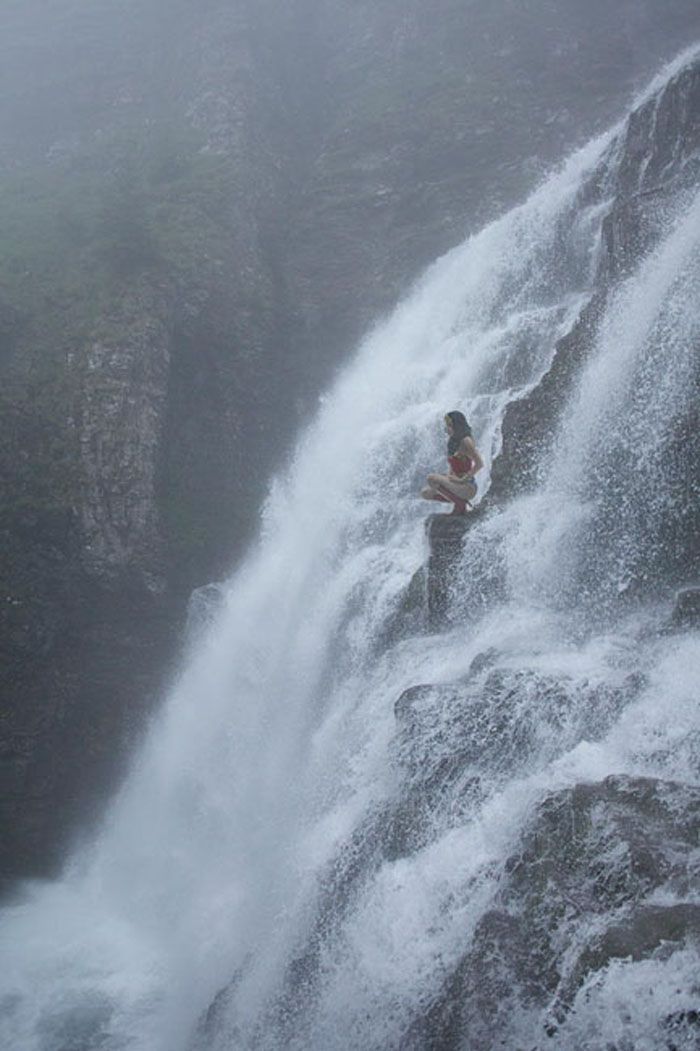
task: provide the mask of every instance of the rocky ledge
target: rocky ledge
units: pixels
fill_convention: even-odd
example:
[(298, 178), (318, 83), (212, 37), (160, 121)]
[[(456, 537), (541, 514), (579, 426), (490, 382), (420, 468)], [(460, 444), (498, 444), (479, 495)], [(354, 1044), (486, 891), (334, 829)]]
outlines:
[[(439, 998), (416, 1026), (405, 1047), (440, 1047), (442, 1051), (458, 1051), (467, 1032), (472, 1051), (493, 1049), (495, 1033), (501, 1046), (515, 1046), (529, 1023), (537, 1047), (544, 1047), (566, 1022), (584, 988), (596, 974), (601, 982), (613, 961), (629, 967), (640, 961), (669, 957), (690, 947), (700, 949), (700, 886), (695, 859), (700, 832), (700, 790), (691, 786), (651, 779), (618, 776), (551, 794), (538, 807), (516, 853), (509, 858), (496, 904), (479, 922), (471, 944)], [(700, 999), (688, 1011), (656, 1018), (654, 1034), (646, 1034), (656, 1047), (695, 1047), (700, 1034)]]

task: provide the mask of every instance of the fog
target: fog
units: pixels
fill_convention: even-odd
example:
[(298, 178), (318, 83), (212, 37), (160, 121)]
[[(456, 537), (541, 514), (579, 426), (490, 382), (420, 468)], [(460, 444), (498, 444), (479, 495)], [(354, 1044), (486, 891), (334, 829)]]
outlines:
[[(284, 118), (294, 115), (301, 126), (315, 117), (332, 129), (333, 119), (353, 120), (353, 103), (372, 90), (386, 90), (388, 106), (401, 107), (400, 91), (442, 90), (459, 97), (463, 107), (463, 125), (454, 129), (457, 141), (468, 131), (495, 150), (502, 161), (537, 163), (536, 144), (540, 144), (546, 164), (555, 148), (587, 137), (593, 127), (603, 127), (661, 62), (694, 40), (700, 30), (700, 13), (694, 0), (587, 0), (503, 0), (499, 3), (440, 0), (427, 7), (414, 0), (341, 3), (337, 0), (289, 0), (284, 5), (267, 0), (53, 0), (6, 0), (0, 18), (0, 86), (4, 103), (0, 117), (0, 142), (4, 164), (43, 157), (49, 148), (79, 134), (93, 134), (130, 115), (142, 118), (177, 112), (185, 119), (193, 99), (212, 26), (233, 52), (244, 42), (264, 72), (275, 68), (288, 92), (273, 99)], [(235, 70), (229, 84), (219, 85), (224, 94), (241, 70)], [(255, 82), (255, 68), (246, 71)], [(394, 97), (387, 85), (397, 85)]]

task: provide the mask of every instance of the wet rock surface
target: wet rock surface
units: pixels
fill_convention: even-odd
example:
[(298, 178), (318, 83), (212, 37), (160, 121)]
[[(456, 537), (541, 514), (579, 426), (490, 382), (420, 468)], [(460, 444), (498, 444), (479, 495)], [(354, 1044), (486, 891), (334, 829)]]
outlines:
[(426, 577), (427, 583), (426, 597), (427, 625), (430, 630), (436, 630), (448, 623), (455, 573), (463, 548), (465, 536), (469, 528), (480, 516), (480, 512), (474, 511), (465, 515), (435, 514), (427, 518), (426, 531), (429, 547)]
[(572, 682), (526, 669), (513, 670), (491, 665), (495, 657), (485, 656), (463, 681), (440, 685), (417, 685), (402, 693), (395, 705), (397, 725), (396, 762), (406, 780), (406, 792), (392, 832), (392, 851), (398, 856), (429, 843), (435, 828), (444, 825), (458, 827), (473, 815), (486, 798), (514, 775), (526, 773), (533, 762), (551, 762), (576, 744), (584, 733), (587, 740), (601, 739), (644, 685), (634, 674), (617, 685)]
[[(467, 1046), (476, 1050), (511, 1045), (527, 1031), (536, 1047), (545, 1047), (567, 1016), (583, 983), (615, 961), (636, 962), (700, 945), (700, 907), (698, 903), (697, 845), (700, 832), (700, 794), (696, 787), (644, 778), (610, 777), (601, 783), (579, 785), (548, 797), (541, 803), (523, 834), (519, 851), (509, 859), (495, 907), (480, 920), (471, 944), (442, 996), (416, 1027), (406, 1046), (457, 1049)], [(671, 1046), (674, 1019), (659, 1018), (659, 1046)]]
[(676, 627), (691, 627), (696, 628), (700, 626), (700, 587), (690, 587), (680, 590), (676, 595), (671, 618), (672, 625)]
[[(557, 341), (551, 366), (533, 390), (507, 407), (503, 423), (502, 449), (493, 466), (491, 496), (495, 501), (532, 488), (537, 482), (534, 466), (556, 438), (561, 407), (599, 335), (597, 322), (607, 301), (628, 274), (631, 266), (636, 266), (657, 246), (661, 235), (668, 232), (670, 202), (686, 187), (697, 186), (699, 141), (700, 71), (696, 63), (675, 76), (659, 95), (655, 95), (634, 112), (582, 193), (582, 207), (598, 201), (606, 210), (602, 228), (602, 244), (592, 294), (570, 332)], [(664, 528), (669, 536), (665, 569), (677, 579), (683, 572), (692, 579), (699, 572), (700, 528), (697, 512), (697, 493), (692, 477), (699, 456), (696, 400), (692, 409), (677, 421), (678, 453), (670, 450), (669, 463), (679, 496), (688, 506), (686, 514), (669, 514)], [(692, 381), (695, 387), (700, 381), (697, 368)], [(697, 361), (696, 347), (687, 348)]]

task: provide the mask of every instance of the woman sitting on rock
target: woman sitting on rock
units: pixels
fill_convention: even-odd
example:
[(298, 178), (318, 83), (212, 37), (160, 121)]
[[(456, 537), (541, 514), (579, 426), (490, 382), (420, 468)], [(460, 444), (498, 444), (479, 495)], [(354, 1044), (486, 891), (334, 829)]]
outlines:
[(467, 506), (473, 499), (478, 490), (473, 475), (483, 467), (483, 461), (473, 441), (471, 429), (464, 415), (458, 411), (451, 411), (444, 417), (446, 430), (449, 436), (447, 449), (449, 469), (449, 474), (430, 474), (427, 478), (427, 485), (421, 491), (421, 496), (426, 499), (454, 503), (452, 514), (461, 515), (466, 514)]

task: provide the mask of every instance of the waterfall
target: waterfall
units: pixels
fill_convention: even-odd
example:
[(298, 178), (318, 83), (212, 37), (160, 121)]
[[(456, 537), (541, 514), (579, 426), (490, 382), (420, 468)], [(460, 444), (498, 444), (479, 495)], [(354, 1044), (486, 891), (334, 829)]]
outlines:
[[(617, 130), (582, 149), (525, 203), (435, 263), (393, 314), (370, 333), (303, 433), (292, 462), (272, 481), (259, 540), (240, 569), (218, 589), (219, 607), (191, 653), (94, 842), (73, 857), (59, 883), (28, 885), (0, 916), (0, 1037), (12, 1051), (240, 1051), (423, 1048), (434, 1046), (417, 1023), (434, 1011), (506, 881), (506, 866), (539, 802), (552, 793), (615, 775), (700, 781), (700, 729), (694, 674), (700, 653), (697, 636), (660, 633), (663, 599), (624, 602), (632, 581), (657, 569), (658, 525), (675, 495), (666, 484), (663, 452), (674, 422), (692, 393), (692, 348), (700, 340), (700, 196), (679, 196), (659, 244), (610, 298), (593, 347), (563, 406), (534, 490), (480, 515), (468, 530), (447, 630), (389, 640), (384, 632), (426, 556), (424, 522), (431, 508), (416, 498), (423, 476), (444, 461), (442, 414), (456, 407), (467, 413), (486, 463), (478, 498), (488, 502), (488, 481), (506, 406), (534, 388), (551, 366), (556, 341), (570, 330), (593, 291), (607, 201), (584, 191), (598, 166), (610, 163)], [(674, 954), (612, 965), (560, 1012), (547, 1047), (598, 1049), (609, 1032), (640, 1048), (659, 1017), (692, 1009), (698, 958), (691, 946)], [(532, 1048), (542, 1038), (542, 1010), (524, 998), (501, 1026), (501, 1046)], [(394, 704), (407, 691), (408, 728)]]

